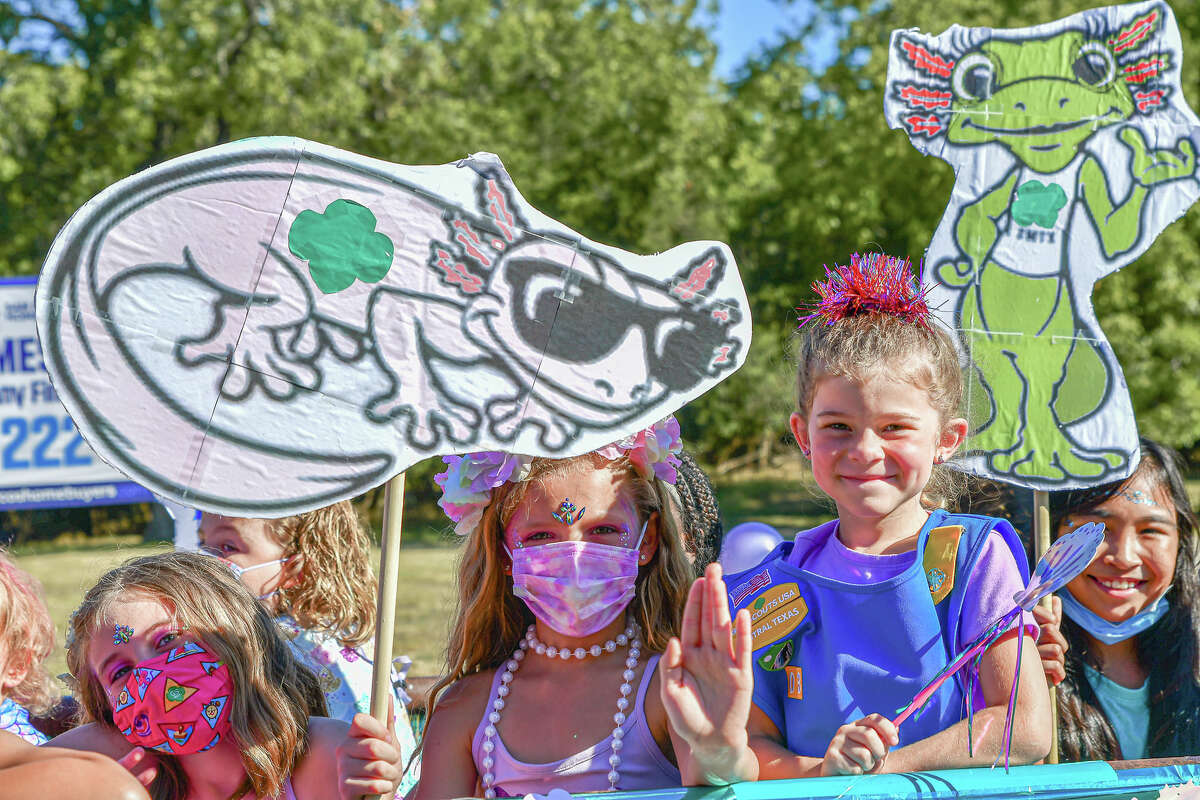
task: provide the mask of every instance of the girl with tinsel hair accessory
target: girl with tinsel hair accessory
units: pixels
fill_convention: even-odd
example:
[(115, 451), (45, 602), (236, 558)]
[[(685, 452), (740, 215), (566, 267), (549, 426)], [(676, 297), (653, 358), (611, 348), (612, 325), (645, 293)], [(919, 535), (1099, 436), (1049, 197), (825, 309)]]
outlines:
[[(444, 457), (448, 469), (435, 479), (443, 494), (440, 504), (466, 540), (458, 574), (458, 599), (448, 650), (448, 671), (435, 689), (423, 747), (423, 770), (415, 800), (461, 796), (503, 797), (561, 789), (576, 792), (662, 788), (715, 780), (704, 767), (704, 751), (676, 734), (672, 721), (687, 702), (686, 692), (667, 686), (660, 656), (682, 625), (702, 629), (700, 618), (681, 619), (692, 574), (682, 543), (677, 499), (671, 497), (680, 448), (678, 424), (671, 418), (617, 443), (575, 458), (551, 459), (489, 453)], [(728, 650), (728, 625), (722, 635)]]
[[(959, 415), (963, 373), (954, 342), (933, 320), (907, 260), (872, 253), (830, 270), (814, 287), (818, 297), (801, 320), (796, 409), (789, 424), (819, 486), (835, 501), (839, 517), (781, 544), (759, 564), (728, 579), (729, 608), (750, 612), (749, 631), (737, 628), (754, 657), (745, 671), (732, 659), (727, 666), (740, 674), (753, 673), (753, 703), (745, 717), (750, 735), (728, 740), (725, 764), (754, 753), (760, 779), (991, 765), (1008, 745), (1004, 730), (1011, 695), (1015, 697), (1010, 760), (1029, 764), (1048, 753), (1051, 733), (1048, 693), (1034, 641), (1038, 630), (1032, 619), (1015, 617), (1007, 633), (980, 656), (976, 668), (941, 684), (918, 716), (897, 727), (890, 719), (1013, 606), (1013, 595), (1024, 588), (1029, 571), (1019, 539), (1006, 520), (946, 513), (926, 491), (938, 465), (950, 458), (965, 438), (968, 423)], [(706, 684), (700, 692), (711, 712), (695, 715), (697, 732), (725, 723), (739, 688), (727, 682)], [(1019, 637), (1034, 637), (1020, 652)]]

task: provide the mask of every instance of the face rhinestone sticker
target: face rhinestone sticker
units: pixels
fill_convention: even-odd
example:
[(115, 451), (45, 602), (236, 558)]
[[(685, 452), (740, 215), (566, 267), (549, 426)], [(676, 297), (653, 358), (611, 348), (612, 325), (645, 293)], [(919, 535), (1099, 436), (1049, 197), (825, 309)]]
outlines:
[(1133, 504), (1152, 506), (1158, 505), (1149, 494), (1141, 490), (1121, 490), (1119, 494)]
[(114, 626), (113, 643), (116, 646), (122, 645), (129, 642), (135, 630), (131, 627), (118, 624)]
[(587, 508), (577, 508), (568, 498), (564, 498), (558, 507), (556, 511), (552, 512), (552, 516), (561, 523), (567, 525), (571, 525), (579, 521)]

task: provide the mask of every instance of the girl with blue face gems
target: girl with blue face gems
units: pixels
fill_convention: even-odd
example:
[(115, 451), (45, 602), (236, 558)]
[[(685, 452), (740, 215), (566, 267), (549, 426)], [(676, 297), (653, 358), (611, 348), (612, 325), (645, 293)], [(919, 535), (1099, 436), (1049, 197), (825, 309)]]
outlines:
[(1065, 760), (1106, 760), (1191, 755), (1200, 752), (1200, 628), (1196, 610), (1198, 579), (1197, 521), (1186, 492), (1176, 452), (1143, 437), (1140, 464), (1130, 479), (1089, 489), (1058, 493), (1052, 497), (1052, 527), (1061, 536), (1089, 521), (1105, 523), (1105, 543), (1091, 564), (1059, 593), (1063, 610), (1062, 629), (1069, 646), (1066, 656), (1066, 679), (1058, 686), (1060, 747)]

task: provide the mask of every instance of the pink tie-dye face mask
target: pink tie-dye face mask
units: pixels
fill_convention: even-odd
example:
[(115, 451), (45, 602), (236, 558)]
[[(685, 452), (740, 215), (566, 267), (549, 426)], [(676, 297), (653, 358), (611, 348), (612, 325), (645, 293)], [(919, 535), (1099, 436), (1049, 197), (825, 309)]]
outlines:
[(647, 526), (643, 524), (637, 543), (631, 548), (579, 541), (565, 541), (518, 549), (510, 554), (513, 564), (514, 595), (523, 599), (536, 618), (561, 635), (583, 638), (603, 629), (622, 613), (634, 597), (638, 572), (639, 547)]

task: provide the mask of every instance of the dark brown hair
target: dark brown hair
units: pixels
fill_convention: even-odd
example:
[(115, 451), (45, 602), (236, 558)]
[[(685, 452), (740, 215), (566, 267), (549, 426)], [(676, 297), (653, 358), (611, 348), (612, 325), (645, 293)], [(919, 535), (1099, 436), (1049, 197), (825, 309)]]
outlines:
[[(1151, 757), (1194, 755), (1200, 751), (1200, 622), (1196, 614), (1200, 549), (1197, 540), (1197, 519), (1186, 492), (1178, 453), (1145, 437), (1141, 438), (1141, 461), (1129, 480), (1113, 482), (1087, 489), (1056, 493), (1051, 496), (1051, 530), (1056, 532), (1070, 515), (1083, 514), (1118, 494), (1138, 476), (1167, 489), (1175, 510), (1179, 547), (1174, 576), (1166, 597), (1171, 608), (1161, 620), (1135, 638), (1137, 657), (1148, 673), (1150, 717), (1146, 756)], [(1122, 757), (1113, 728), (1084, 672), (1084, 663), (1100, 666), (1082, 627), (1064, 615), (1061, 627), (1070, 647), (1066, 655), (1066, 679), (1057, 687), (1060, 747), (1066, 760), (1114, 760)]]
[(679, 507), (684, 544), (692, 559), (693, 571), (699, 576), (707, 566), (718, 558), (723, 538), (723, 526), (714, 489), (707, 475), (687, 450), (681, 450), (678, 456), (680, 463), (674, 488), (679, 500)]

